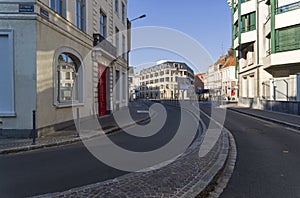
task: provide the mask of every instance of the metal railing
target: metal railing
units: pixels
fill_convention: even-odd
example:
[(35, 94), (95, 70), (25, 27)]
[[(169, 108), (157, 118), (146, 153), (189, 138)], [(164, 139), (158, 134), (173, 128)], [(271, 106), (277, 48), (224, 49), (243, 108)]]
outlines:
[(99, 47), (109, 53), (115, 57), (117, 56), (117, 48), (114, 46), (106, 39), (100, 34), (93, 34), (94, 41), (93, 44), (94, 48), (95, 46)]
[(256, 25), (248, 25), (250, 26), (246, 26), (242, 28), (242, 33), (243, 33), (254, 30), (256, 29)]
[(290, 4), (279, 7), (275, 9), (275, 14), (285, 13), (286, 12), (298, 9), (300, 8), (300, 2), (297, 2)]
[(294, 42), (296, 43), (284, 44), (279, 44), (275, 46), (275, 52), (281, 52), (295, 50), (300, 49), (300, 42)]
[(241, 3), (244, 3), (250, 1), (252, 0), (241, 0)]

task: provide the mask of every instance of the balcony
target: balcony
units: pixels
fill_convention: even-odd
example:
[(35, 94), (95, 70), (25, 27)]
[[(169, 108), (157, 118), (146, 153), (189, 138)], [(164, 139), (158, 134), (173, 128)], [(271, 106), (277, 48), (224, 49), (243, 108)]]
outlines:
[(296, 2), (294, 3), (293, 3), (286, 5), (281, 6), (275, 9), (275, 14), (279, 14), (287, 12), (298, 9), (300, 8), (300, 2)]
[(239, 64), (241, 68), (245, 68), (254, 64), (255, 57), (254, 56), (254, 52), (248, 52), (247, 55), (246, 59), (242, 58), (239, 60)]
[(255, 27), (253, 31), (253, 28), (250, 29), (246, 30), (248, 31), (243, 30), (245, 31), (241, 34), (241, 44), (252, 43), (250, 42), (255, 42), (257, 37), (255, 29)]
[[(264, 59), (264, 69), (271, 73), (275, 76), (279, 76), (283, 75), (283, 71), (288, 71), (287, 76), (292, 75), (299, 72), (299, 66), (300, 60), (299, 62), (300, 52), (300, 46), (298, 45), (299, 46), (298, 50), (279, 52), (272, 54), (271, 54), (265, 58)], [(276, 49), (280, 49), (277, 46)], [(283, 47), (282, 45), (281, 50)]]
[(105, 51), (114, 57), (118, 56), (117, 55), (117, 50), (115, 46), (114, 46), (106, 39), (101, 35), (99, 34), (93, 34), (94, 41), (93, 44), (94, 47), (98, 47)]
[(243, 2), (242, 0), (241, 9), (241, 15), (243, 15), (253, 12), (257, 11), (256, 10), (256, 1), (252, 0), (247, 0), (249, 1), (245, 1)]
[(276, 54), (278, 52), (282, 52), (295, 50), (299, 50), (300, 48), (300, 42), (296, 42), (292, 43), (283, 45), (279, 45), (275, 46), (275, 50)]
[(280, 12), (282, 13), (275, 15), (275, 29), (279, 29), (282, 28), (299, 24), (300, 22), (299, 15), (300, 17), (300, 9), (295, 9), (284, 12)]

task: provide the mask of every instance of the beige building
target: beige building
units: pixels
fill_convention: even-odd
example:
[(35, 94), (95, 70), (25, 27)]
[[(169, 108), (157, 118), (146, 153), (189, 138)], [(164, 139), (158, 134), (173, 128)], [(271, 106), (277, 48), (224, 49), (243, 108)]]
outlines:
[(232, 32), (233, 38), (232, 45), (235, 50), (235, 54), (237, 58), (239, 79), (239, 103), (258, 108), (264, 108), (275, 101), (295, 101), (297, 98), (297, 87), (296, 74), (300, 72), (300, 63), (299, 59), (300, 55), (300, 8), (298, 0), (266, 0), (262, 1), (252, 0), (229, 0), (228, 2), (232, 9)]
[[(186, 99), (190, 99), (194, 92), (194, 71), (186, 64), (181, 62), (169, 61), (158, 61), (157, 65), (141, 70), (140, 75), (140, 98), (161, 99), (182, 99), (183, 96), (185, 100)], [(182, 90), (178, 90), (178, 80), (182, 79), (187, 79), (189, 82), (189, 90), (184, 91), (182, 96)]]
[(81, 117), (86, 118), (96, 115), (102, 115), (113, 112), (127, 105), (128, 100), (127, 81), (127, 57), (128, 45), (127, 29), (128, 25), (127, 14), (127, 0), (76, 0), (72, 1), (50, 0), (18, 0), (14, 1), (0, 1), (0, 66), (1, 70), (0, 77), (0, 134), (8, 136), (28, 136), (32, 128), (32, 111), (36, 109), (37, 117), (37, 126), (38, 130), (58, 129), (68, 123), (73, 123), (72, 107), (79, 108)]

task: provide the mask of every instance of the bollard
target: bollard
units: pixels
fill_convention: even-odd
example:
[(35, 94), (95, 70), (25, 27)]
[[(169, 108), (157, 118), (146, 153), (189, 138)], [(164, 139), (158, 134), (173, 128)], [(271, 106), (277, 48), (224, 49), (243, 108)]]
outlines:
[(37, 111), (33, 110), (33, 129), (32, 134), (33, 132), (33, 138), (32, 145), (35, 145), (36, 143), (36, 112)]

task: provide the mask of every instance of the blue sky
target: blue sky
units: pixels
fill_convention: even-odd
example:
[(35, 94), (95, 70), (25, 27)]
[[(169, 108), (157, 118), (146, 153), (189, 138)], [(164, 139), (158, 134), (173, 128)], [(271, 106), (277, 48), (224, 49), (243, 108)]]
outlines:
[[(198, 0), (187, 0), (183, 1), (175, 0), (128, 0), (128, 16), (129, 20), (146, 13), (147, 18), (140, 19), (132, 22), (132, 28), (147, 26), (157, 26), (171, 28), (182, 32), (198, 42), (206, 49), (211, 56), (213, 61), (217, 60), (219, 56), (226, 53), (231, 46), (231, 12), (226, 0), (212, 0), (208, 1)], [(141, 49), (137, 50), (133, 50), (130, 54), (130, 65), (135, 66), (163, 59), (164, 60), (182, 60), (188, 62), (188, 60), (186, 60), (180, 56), (164, 50), (150, 49)], [(135, 38), (133, 34), (133, 43)], [(175, 39), (174, 42), (178, 42)]]

